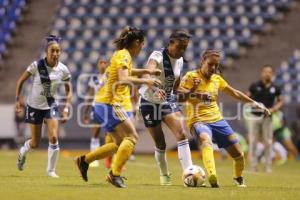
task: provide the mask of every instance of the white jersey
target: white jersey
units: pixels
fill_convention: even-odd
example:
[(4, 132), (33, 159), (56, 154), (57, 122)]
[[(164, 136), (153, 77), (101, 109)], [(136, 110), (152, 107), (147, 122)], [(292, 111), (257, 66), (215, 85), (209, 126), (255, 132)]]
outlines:
[[(39, 62), (35, 61), (27, 67), (27, 71), (31, 74), (33, 78), (33, 82), (31, 90), (29, 95), (27, 99), (27, 104), (31, 107), (42, 110), (45, 110), (50, 109), (49, 105), (48, 105), (46, 96), (42, 95), (44, 94), (44, 89), (40, 79), (40, 75), (38, 69), (38, 63)], [(64, 81), (68, 80), (71, 76), (70, 72), (66, 66), (62, 63), (58, 62), (57, 66), (53, 68), (47, 66), (47, 70), (51, 81), (51, 88), (50, 90), (51, 94), (55, 99), (55, 95), (59, 84), (62, 84), (62, 81)]]
[[(163, 56), (162, 51), (153, 51), (149, 57), (148, 61), (148, 63), (151, 58), (157, 62), (157, 68), (161, 70), (162, 73), (157, 77), (161, 82), (162, 83), (162, 87), (165, 88), (166, 82), (164, 69), (163, 62)], [(160, 103), (164, 103), (162, 100), (155, 95), (155, 91), (147, 86), (148, 85), (143, 85), (139, 90), (141, 97), (150, 102), (160, 104)], [(169, 56), (175, 78), (181, 77), (180, 76), (183, 66), (183, 58), (175, 59)]]
[[(104, 83), (104, 81), (105, 75), (103, 74), (99, 74), (97, 75), (92, 75), (89, 80), (88, 85), (90, 87), (94, 89), (94, 93), (95, 94), (103, 87)], [(93, 107), (95, 103), (95, 95), (94, 95), (93, 99), (94, 99), (93, 102)]]

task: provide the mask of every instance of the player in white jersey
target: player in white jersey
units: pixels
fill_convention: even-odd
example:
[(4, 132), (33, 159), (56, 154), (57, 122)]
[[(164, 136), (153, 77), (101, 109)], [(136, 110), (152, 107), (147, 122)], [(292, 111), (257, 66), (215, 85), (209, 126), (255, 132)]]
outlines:
[[(100, 58), (97, 64), (97, 75), (94, 75), (90, 77), (88, 84), (87, 100), (86, 101), (87, 105), (84, 110), (83, 121), (86, 124), (91, 123), (94, 125), (91, 129), (91, 134), (92, 132), (90, 143), (90, 150), (93, 151), (98, 147), (100, 146), (99, 135), (100, 137), (101, 129), (99, 125), (97, 125), (95, 114), (94, 111), (94, 101), (96, 92), (102, 88), (104, 82), (105, 74), (104, 76), (105, 71), (109, 64), (107, 60), (104, 58)], [(99, 166), (99, 164), (98, 160), (93, 161), (95, 162), (90, 163), (90, 167), (95, 167)]]
[(16, 112), (20, 112), (20, 104), (19, 97), (21, 93), (23, 84), (30, 77), (32, 77), (32, 87), (28, 97), (27, 102), (25, 118), (25, 122), (29, 123), (31, 131), (31, 139), (27, 140), (20, 149), (17, 164), (18, 170), (23, 170), (27, 153), (32, 149), (38, 148), (41, 136), (43, 122), (47, 123), (49, 143), (48, 150), (48, 156), (47, 175), (56, 178), (60, 177), (56, 174), (55, 169), (57, 162), (59, 153), (58, 134), (58, 110), (55, 98), (56, 91), (59, 84), (64, 83), (66, 94), (66, 103), (62, 113), (62, 122), (66, 121), (68, 116), (69, 108), (71, 104), (71, 89), (70, 80), (71, 76), (67, 67), (59, 61), (59, 58), (61, 53), (60, 38), (51, 34), (46, 40), (47, 41), (45, 49), (46, 57), (38, 61), (34, 61), (31, 65), (28, 66), (26, 70), (17, 81), (16, 92)]
[(171, 185), (171, 180), (168, 168), (165, 150), (166, 150), (166, 144), (163, 131), (162, 130), (161, 121), (163, 121), (170, 129), (178, 141), (178, 156), (183, 170), (192, 164), (191, 155), (189, 144), (184, 126), (183, 116), (179, 108), (176, 97), (173, 91), (175, 91), (180, 81), (180, 75), (184, 61), (182, 57), (188, 45), (190, 37), (189, 33), (183, 30), (176, 30), (171, 35), (167, 47), (159, 51), (153, 51), (148, 60), (146, 67), (149, 69), (160, 69), (163, 73), (158, 77), (162, 84), (162, 88), (154, 88), (146, 85), (142, 86), (139, 92), (141, 96), (140, 109), (145, 124), (155, 143), (155, 158), (160, 169), (160, 185)]

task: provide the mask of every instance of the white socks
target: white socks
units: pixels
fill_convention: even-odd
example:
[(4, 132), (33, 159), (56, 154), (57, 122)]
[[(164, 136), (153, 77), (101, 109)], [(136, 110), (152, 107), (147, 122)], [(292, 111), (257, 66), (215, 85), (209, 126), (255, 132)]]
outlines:
[(166, 175), (168, 175), (169, 174), (167, 160), (165, 150), (161, 150), (157, 148), (155, 148), (155, 158), (157, 162), (158, 166), (160, 170), (160, 174), (161, 176)]
[(31, 149), (30, 144), (29, 146), (30, 140), (30, 139), (26, 141), (25, 141), (24, 145), (21, 147), (20, 152), (22, 156), (26, 156), (26, 155)]
[(183, 170), (187, 168), (187, 167), (192, 165), (191, 153), (189, 144), (188, 139), (184, 139), (186, 140), (182, 140), (177, 143), (178, 149), (178, 156)]
[(55, 144), (53, 144), (49, 143), (48, 150), (48, 161), (47, 172), (54, 172), (55, 170), (56, 165), (58, 160), (59, 154), (59, 146), (57, 141)]
[(92, 137), (90, 143), (90, 151), (94, 151), (96, 149), (100, 146), (100, 143), (99, 138), (96, 138)]

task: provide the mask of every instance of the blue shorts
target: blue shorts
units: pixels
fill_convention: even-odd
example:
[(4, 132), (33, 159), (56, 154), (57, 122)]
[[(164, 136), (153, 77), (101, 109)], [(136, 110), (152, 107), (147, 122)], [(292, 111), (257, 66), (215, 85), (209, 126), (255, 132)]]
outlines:
[(99, 104), (95, 104), (94, 108), (95, 114), (95, 118), (100, 125), (102, 129), (103, 133), (109, 132), (113, 132), (115, 127), (120, 123), (133, 116), (133, 113), (131, 112), (126, 112), (122, 107), (118, 106), (114, 106), (107, 104), (103, 104), (97, 103)]
[(58, 118), (59, 116), (58, 107), (56, 107), (56, 106), (50, 109), (44, 110), (33, 108), (28, 105), (26, 106), (25, 117), (25, 122), (27, 123), (34, 124), (39, 125), (37, 124), (42, 124), (44, 119)]
[(160, 124), (162, 120), (163, 117), (167, 115), (175, 112), (179, 112), (180, 110), (179, 106), (177, 102), (172, 102), (164, 104), (156, 104), (148, 101), (142, 98), (141, 97), (140, 110), (141, 114), (143, 118), (144, 123), (146, 127), (154, 127)]
[(234, 134), (234, 132), (228, 123), (224, 120), (219, 120), (219, 121), (212, 123), (206, 123), (198, 122), (194, 123), (192, 127), (195, 131), (195, 132), (198, 136), (203, 132), (205, 132), (209, 134), (212, 139), (213, 142), (217, 144), (219, 148), (226, 148), (234, 144), (239, 142), (239, 140), (237, 138), (232, 140), (229, 139), (229, 136)]

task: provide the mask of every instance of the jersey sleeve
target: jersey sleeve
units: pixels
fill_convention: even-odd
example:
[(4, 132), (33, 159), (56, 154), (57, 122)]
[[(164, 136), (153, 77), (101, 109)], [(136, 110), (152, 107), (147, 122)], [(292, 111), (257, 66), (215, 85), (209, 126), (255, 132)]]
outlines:
[(184, 76), (183, 77), (180, 83), (180, 87), (182, 87), (186, 89), (191, 89), (193, 87), (194, 83), (193, 78), (190, 73), (188, 73)]
[(220, 75), (219, 77), (219, 88), (221, 91), (225, 89), (228, 85), (227, 81), (225, 81)]
[(37, 66), (37, 62), (35, 61), (29, 65), (26, 70), (28, 72), (32, 75), (34, 75), (37, 71), (38, 70)]
[(91, 76), (90, 77), (88, 83), (89, 88), (90, 87), (94, 87), (93, 77), (94, 79), (93, 75)]
[(162, 63), (163, 59), (163, 56), (161, 52), (159, 51), (153, 51), (150, 55), (148, 59), (148, 63), (150, 59), (151, 61), (151, 59), (156, 61), (158, 63)]
[(66, 66), (64, 66), (62, 72), (63, 70), (63, 73), (62, 80), (65, 81), (71, 78), (71, 74), (69, 70)]
[(129, 69), (130, 67), (131, 58), (129, 54), (123, 51), (120, 51), (116, 54), (114, 60), (115, 58), (116, 67), (118, 68), (122, 68)]

